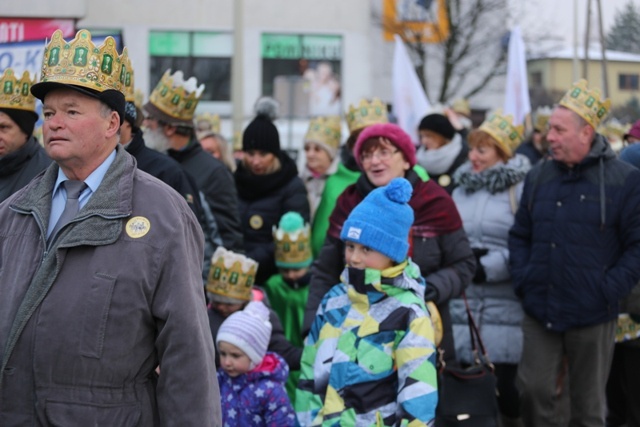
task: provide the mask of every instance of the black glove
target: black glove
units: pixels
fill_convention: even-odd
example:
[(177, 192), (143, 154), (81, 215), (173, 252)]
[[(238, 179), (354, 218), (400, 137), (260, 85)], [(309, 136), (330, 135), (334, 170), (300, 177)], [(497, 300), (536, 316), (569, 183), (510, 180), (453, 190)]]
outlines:
[(640, 313), (628, 313), (630, 318), (635, 322), (638, 323), (640, 323)]
[(486, 273), (480, 261), (480, 258), (488, 253), (488, 249), (482, 248), (472, 248), (473, 253), (476, 259), (476, 268), (474, 276), (472, 280), (473, 283), (482, 283), (486, 282)]
[(432, 302), (437, 303), (438, 297), (439, 297), (439, 293), (436, 287), (429, 283), (426, 284), (425, 297), (425, 302), (427, 302), (431, 301)]

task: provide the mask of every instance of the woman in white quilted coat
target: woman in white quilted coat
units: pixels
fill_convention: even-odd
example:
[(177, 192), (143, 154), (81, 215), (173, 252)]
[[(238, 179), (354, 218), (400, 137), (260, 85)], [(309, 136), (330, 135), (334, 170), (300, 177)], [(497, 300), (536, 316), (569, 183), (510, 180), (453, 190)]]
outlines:
[[(495, 364), (498, 381), (498, 403), (504, 427), (521, 425), (518, 394), (514, 384), (522, 348), (522, 335), (520, 326), (523, 318), (521, 305), (512, 288), (509, 270), (508, 235), (519, 201), (525, 176), (530, 168), (529, 161), (524, 156), (512, 154), (522, 139), (522, 129), (512, 125), (510, 116), (494, 113), (480, 127), (469, 135), (469, 160), (457, 169), (453, 176), (457, 186), (452, 195), (462, 218), (464, 228), (477, 261), (476, 272), (472, 282), (466, 290), (467, 300), (488, 352), (490, 360)], [(457, 357), (462, 364), (470, 364), (473, 360), (464, 300), (458, 297), (450, 301), (450, 306)]]

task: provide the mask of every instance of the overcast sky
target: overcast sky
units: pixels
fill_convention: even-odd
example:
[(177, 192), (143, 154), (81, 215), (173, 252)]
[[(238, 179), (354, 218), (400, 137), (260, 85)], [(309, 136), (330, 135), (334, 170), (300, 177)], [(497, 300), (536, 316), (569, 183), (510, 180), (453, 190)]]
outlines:
[[(563, 47), (572, 47), (574, 42), (574, 16), (577, 16), (577, 38), (580, 46), (584, 45), (588, 1), (591, 1), (592, 13), (592, 24), (590, 32), (592, 41), (598, 39), (597, 0), (509, 0), (514, 11), (513, 24), (519, 23), (526, 40), (536, 40), (543, 35), (551, 34), (556, 41), (552, 42)], [(629, 0), (600, 0), (602, 5), (603, 24), (605, 35), (614, 21), (616, 12), (623, 9)], [(636, 5), (640, 9), (640, 0), (631, 0)]]

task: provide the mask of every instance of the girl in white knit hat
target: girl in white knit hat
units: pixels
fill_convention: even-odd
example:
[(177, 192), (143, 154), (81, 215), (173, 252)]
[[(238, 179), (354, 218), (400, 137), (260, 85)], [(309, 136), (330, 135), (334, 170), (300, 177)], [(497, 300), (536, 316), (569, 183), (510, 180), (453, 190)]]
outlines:
[(216, 338), (216, 343), (220, 356), (220, 367), (217, 375), (220, 388), (223, 422), (224, 426), (257, 426), (276, 425), (284, 427), (296, 425), (296, 418), (284, 385), (288, 377), (289, 369), (283, 358), (276, 353), (267, 352), (272, 328), (269, 318), (269, 310), (263, 303), (255, 301), (248, 304), (243, 310), (231, 314), (221, 325)]

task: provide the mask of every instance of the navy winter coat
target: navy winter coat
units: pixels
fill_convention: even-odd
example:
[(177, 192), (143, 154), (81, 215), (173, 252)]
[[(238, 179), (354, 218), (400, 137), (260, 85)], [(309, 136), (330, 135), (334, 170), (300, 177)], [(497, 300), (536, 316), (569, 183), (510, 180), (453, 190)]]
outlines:
[(602, 323), (616, 318), (618, 314), (618, 301), (627, 295), (640, 278), (640, 170), (618, 160), (611, 148), (601, 135), (596, 135), (590, 152), (582, 162), (570, 168), (554, 160), (544, 161), (535, 166), (527, 176), (520, 204), (509, 238), (510, 263), (515, 292), (521, 298), (525, 312), (542, 323), (548, 330), (559, 331)]

